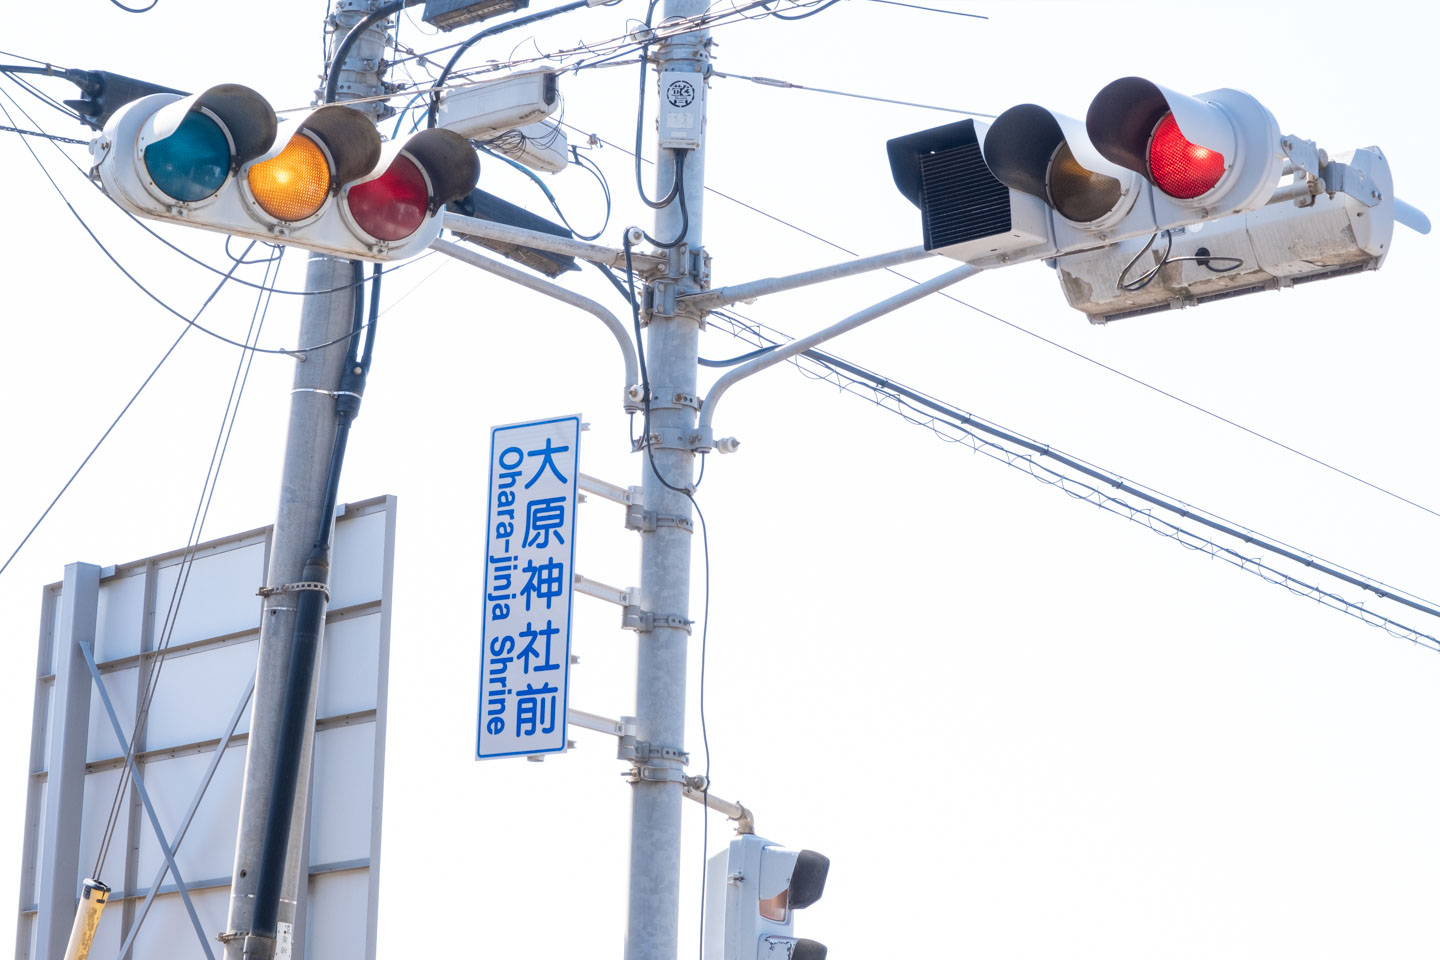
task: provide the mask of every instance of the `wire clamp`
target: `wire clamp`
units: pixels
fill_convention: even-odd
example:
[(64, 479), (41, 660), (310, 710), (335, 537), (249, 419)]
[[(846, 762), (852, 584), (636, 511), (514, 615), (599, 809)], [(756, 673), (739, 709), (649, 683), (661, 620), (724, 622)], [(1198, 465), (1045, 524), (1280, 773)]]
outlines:
[(691, 634), (693, 621), (683, 617), (671, 615), (658, 615), (642, 609), (636, 604), (626, 604), (623, 609), (621, 625), (623, 629), (633, 630), (639, 633), (653, 632), (657, 627), (684, 630), (687, 635)]
[(626, 509), (625, 528), (647, 533), (654, 532), (660, 528), (673, 528), (682, 530), (688, 533), (693, 533), (695, 524), (690, 520), (679, 516), (661, 515), (654, 511), (645, 511), (642, 505), (632, 505)]
[(631, 782), (642, 780), (649, 782), (672, 782), (684, 784), (686, 780), (682, 769), (673, 766), (651, 765), (651, 761), (666, 761), (684, 766), (690, 763), (690, 754), (679, 748), (654, 744), (631, 737), (622, 737), (617, 750), (617, 759), (628, 760), (632, 763), (632, 769), (621, 773)]
[(321, 593), (328, 604), (330, 597), (327, 583), (315, 581), (303, 581), (275, 587), (269, 587), (263, 586), (257, 589), (256, 594), (263, 598), (290, 592), (316, 591)]

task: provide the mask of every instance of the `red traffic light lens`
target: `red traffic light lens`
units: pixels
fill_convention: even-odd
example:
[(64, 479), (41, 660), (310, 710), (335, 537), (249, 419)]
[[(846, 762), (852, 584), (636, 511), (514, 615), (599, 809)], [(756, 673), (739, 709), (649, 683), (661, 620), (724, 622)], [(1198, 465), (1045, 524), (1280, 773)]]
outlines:
[(1148, 161), (1152, 182), (1169, 196), (1182, 199), (1190, 199), (1203, 195), (1215, 187), (1225, 170), (1225, 158), (1218, 152), (1193, 143), (1184, 137), (1172, 113), (1167, 112), (1155, 127), (1148, 150)]
[(347, 202), (354, 221), (364, 232), (379, 240), (398, 241), (407, 238), (421, 226), (429, 212), (429, 187), (421, 170), (412, 160), (402, 155), (397, 157), (383, 175), (376, 179), (354, 185), (349, 189)]

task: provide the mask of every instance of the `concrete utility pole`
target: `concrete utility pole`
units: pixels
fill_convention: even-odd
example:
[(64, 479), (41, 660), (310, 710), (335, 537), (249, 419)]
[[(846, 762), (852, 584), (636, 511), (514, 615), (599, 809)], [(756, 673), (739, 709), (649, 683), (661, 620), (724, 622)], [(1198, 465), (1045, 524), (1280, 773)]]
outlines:
[[(265, 585), (270, 591), (263, 601), (257, 673), (227, 927), (224, 935), (225, 960), (262, 960), (274, 956), (303, 956), (304, 891), (308, 880), (307, 829), (314, 719), (319, 678), (318, 664), (310, 689), (305, 736), (300, 752), (283, 878), (280, 882), (276, 937), (250, 936), (261, 874), (261, 855), (280, 739), (281, 710), (291, 665), (299, 583), (321, 524), (337, 421), (335, 394), (341, 381), (354, 314), (355, 299), (360, 295), (350, 261), (312, 253), (309, 260), (298, 348), (340, 340), (334, 347), (307, 353), (295, 370), (278, 510)], [(339, 66), (341, 100), (383, 93), (380, 75), (388, 20), (372, 26)], [(330, 22), (332, 55), (338, 42), (375, 6), (367, 0), (337, 0)]]
[[(639, 633), (637, 679), (637, 738), (643, 747), (634, 765), (626, 960), (676, 960), (678, 947), (679, 900), (687, 655), (691, 637), (689, 608), (693, 533), (692, 503), (683, 490), (690, 488), (694, 472), (699, 333), (707, 311), (686, 305), (678, 297), (700, 291), (707, 270), (701, 245), (705, 156), (702, 106), (700, 145), (687, 151), (657, 149), (655, 189), (659, 198), (669, 192), (678, 168), (683, 169), (684, 213), (679, 198), (657, 212), (654, 230), (659, 242), (671, 241), (685, 231), (685, 242), (669, 250), (668, 269), (648, 284), (651, 295), (645, 357), (651, 400), (642, 471), (644, 505), (657, 521), (642, 535), (641, 606), (654, 621)], [(703, 95), (709, 68), (709, 32), (700, 30), (655, 43), (656, 72), (685, 71), (694, 73), (694, 90)], [(704, 14), (708, 0), (665, 0), (663, 23)]]

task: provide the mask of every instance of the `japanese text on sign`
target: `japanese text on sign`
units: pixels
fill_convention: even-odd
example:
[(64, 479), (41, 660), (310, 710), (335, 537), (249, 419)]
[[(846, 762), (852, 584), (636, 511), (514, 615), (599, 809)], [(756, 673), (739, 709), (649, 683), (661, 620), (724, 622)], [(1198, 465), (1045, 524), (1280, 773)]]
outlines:
[(493, 428), (490, 456), (487, 544), (476, 759), (564, 751), (568, 680), (576, 495), (578, 479), (579, 417), (568, 417)]

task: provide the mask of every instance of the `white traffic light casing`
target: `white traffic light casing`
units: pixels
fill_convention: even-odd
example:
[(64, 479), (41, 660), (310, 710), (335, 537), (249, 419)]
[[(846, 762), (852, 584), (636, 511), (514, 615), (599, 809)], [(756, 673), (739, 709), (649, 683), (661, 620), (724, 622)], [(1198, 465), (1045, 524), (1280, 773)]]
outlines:
[(144, 97), (117, 111), (91, 147), (96, 173), (107, 194), (135, 215), (271, 242), (286, 243), (342, 257), (380, 261), (406, 258), (423, 250), (440, 234), (442, 204), (467, 194), (478, 178), (478, 158), (463, 137), (447, 130), (428, 130), (384, 147), (369, 117), (341, 104), (323, 106), (281, 129), (273, 110), (256, 91), (228, 83), (189, 97), (161, 93)]
[[(1377, 147), (1366, 147), (1338, 157), (1324, 171), (1336, 179), (1340, 173), (1366, 184), (1366, 189), (1354, 190), (1374, 205), (1346, 193), (1321, 194), (1301, 203), (1285, 201), (1216, 220), (1168, 230), (1147, 247), (1148, 234), (1103, 249), (1056, 259), (1053, 264), (1068, 302), (1097, 323), (1207, 303), (1248, 293), (1278, 289), (1379, 268), (1390, 251), (1396, 212), (1389, 162)], [(1151, 269), (1155, 275), (1142, 284)]]
[(1157, 228), (1162, 230), (1252, 210), (1267, 204), (1277, 185), (1286, 160), (1276, 119), (1256, 98), (1235, 89), (1218, 89), (1189, 97), (1139, 77), (1125, 77), (1110, 83), (1093, 99), (1086, 116), (1087, 135), (1100, 155), (1114, 164), (1143, 176), (1154, 188), (1153, 201)]
[(969, 119), (889, 140), (887, 147), (893, 177), (900, 192), (921, 210), (924, 249), (979, 266), (994, 266), (1053, 256), (1057, 251), (1051, 233), (1051, 217), (1043, 199), (1010, 188), (995, 177), (985, 162), (984, 145), (989, 127), (980, 121)]
[(1006, 186), (1041, 200), (1051, 211), (1054, 243), (1060, 255), (1095, 248), (1119, 239), (1154, 232), (1156, 226), (1150, 186), (1140, 174), (1110, 162), (1093, 147), (1082, 122), (1034, 104), (1022, 104), (1007, 109), (994, 120), (983, 140), (983, 158), (991, 173)]
[(706, 878), (705, 938), (703, 960), (825, 960), (826, 947), (816, 941), (794, 937), (794, 911), (812, 905), (822, 896), (829, 865), (828, 858), (813, 851), (787, 849), (755, 835), (741, 835), (708, 861)]

